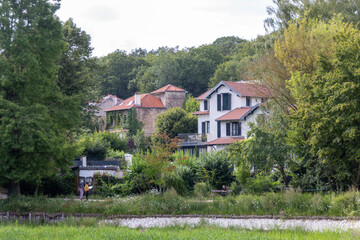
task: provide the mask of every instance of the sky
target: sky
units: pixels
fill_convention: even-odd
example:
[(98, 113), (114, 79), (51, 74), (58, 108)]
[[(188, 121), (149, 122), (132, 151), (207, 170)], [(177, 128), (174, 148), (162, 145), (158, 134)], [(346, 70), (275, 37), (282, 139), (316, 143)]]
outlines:
[(210, 44), (218, 38), (226, 36), (235, 36), (249, 40), (254, 39), (259, 35), (265, 35), (263, 21), (267, 16), (266, 7), (273, 4), (271, 0), (62, 0), (60, 9), (57, 14), (62, 22), (73, 17), (74, 23), (92, 37), (91, 44), (94, 49), (93, 56), (101, 57), (118, 49), (129, 52), (134, 49), (139, 48), (150, 50), (165, 46), (172, 47), (197, 47), (204, 44)]

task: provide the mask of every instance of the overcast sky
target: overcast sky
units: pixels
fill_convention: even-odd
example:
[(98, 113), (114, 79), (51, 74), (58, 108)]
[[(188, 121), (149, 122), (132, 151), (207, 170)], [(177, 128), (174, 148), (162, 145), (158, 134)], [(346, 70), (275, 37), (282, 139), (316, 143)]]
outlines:
[(272, 0), (62, 0), (60, 9), (57, 14), (63, 22), (72, 17), (77, 26), (86, 31), (92, 37), (93, 56), (103, 56), (116, 50), (116, 49), (130, 51), (136, 48), (141, 48), (149, 50), (164, 46), (174, 47), (178, 46), (182, 48), (202, 45), (211, 43), (219, 37), (228, 36), (236, 36), (250, 40), (264, 34), (263, 20), (267, 17), (266, 7), (272, 4)]

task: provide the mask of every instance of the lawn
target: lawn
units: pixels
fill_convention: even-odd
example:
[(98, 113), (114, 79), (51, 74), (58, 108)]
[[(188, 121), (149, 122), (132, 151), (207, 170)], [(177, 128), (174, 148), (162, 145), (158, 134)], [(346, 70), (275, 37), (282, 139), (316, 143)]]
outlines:
[(42, 225), (38, 226), (24, 225), (19, 225), (15, 223), (10, 224), (0, 225), (0, 239), (14, 240), (25, 239), (49, 239), (53, 240), (60, 239), (84, 239), (88, 240), (95, 239), (249, 239), (253, 240), (257, 239), (261, 240), (272, 239), (290, 239), (294, 240), (311, 239), (322, 239), (326, 240), (345, 239), (359, 239), (360, 232), (347, 232), (343, 233), (337, 232), (307, 232), (300, 230), (292, 230), (264, 231), (258, 230), (252, 231), (235, 228), (230, 228), (226, 229), (217, 227), (207, 226), (202, 226), (194, 228), (186, 227), (175, 227), (145, 229), (141, 228), (133, 229), (121, 227), (107, 226), (80, 226), (58, 225)]

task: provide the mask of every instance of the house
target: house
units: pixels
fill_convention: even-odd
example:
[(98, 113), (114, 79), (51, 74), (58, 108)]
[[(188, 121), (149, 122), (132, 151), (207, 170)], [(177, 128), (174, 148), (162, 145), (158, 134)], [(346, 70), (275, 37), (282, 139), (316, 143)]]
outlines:
[(262, 113), (262, 112), (259, 106), (271, 96), (271, 92), (265, 86), (252, 82), (236, 82), (222, 81), (213, 88), (204, 93), (197, 98), (200, 103), (200, 111), (193, 113), (193, 114), (198, 116), (198, 133), (203, 134), (206, 138), (204, 145), (208, 147), (208, 150), (220, 150), (224, 148), (228, 145), (234, 142), (241, 141), (245, 139), (249, 130), (249, 123), (254, 122), (257, 115)]
[(94, 114), (96, 116), (99, 118), (100, 128), (103, 131), (106, 125), (106, 114), (105, 110), (116, 105), (121, 103), (124, 100), (120, 98), (119, 98), (115, 95), (107, 95), (99, 100), (98, 102), (94, 103), (89, 103), (90, 106), (94, 106), (98, 108), (97, 109)]
[(109, 128), (127, 128), (127, 116), (128, 118), (131, 111), (136, 112), (136, 119), (143, 124), (142, 128), (143, 128), (145, 132), (145, 136), (150, 136), (155, 132), (155, 127), (156, 117), (163, 112), (174, 107), (182, 107), (185, 101), (186, 95), (187, 92), (183, 89), (170, 84), (165, 86), (150, 93), (141, 94), (137, 93), (133, 96), (114, 106), (110, 108), (105, 110), (108, 117), (109, 122), (107, 123)]

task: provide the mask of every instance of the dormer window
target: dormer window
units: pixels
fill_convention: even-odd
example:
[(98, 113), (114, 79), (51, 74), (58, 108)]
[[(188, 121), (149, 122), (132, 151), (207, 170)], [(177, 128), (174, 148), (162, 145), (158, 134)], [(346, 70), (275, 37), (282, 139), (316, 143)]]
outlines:
[(204, 111), (207, 110), (208, 110), (208, 101), (206, 100), (204, 100)]

